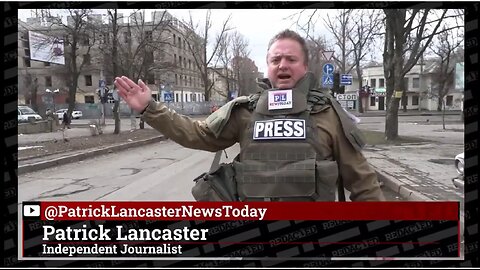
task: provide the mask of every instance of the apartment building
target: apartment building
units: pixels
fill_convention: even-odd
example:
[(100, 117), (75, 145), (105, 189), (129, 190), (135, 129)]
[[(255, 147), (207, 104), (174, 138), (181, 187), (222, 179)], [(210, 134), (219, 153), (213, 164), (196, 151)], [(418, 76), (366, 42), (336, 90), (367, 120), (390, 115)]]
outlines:
[[(123, 59), (119, 64), (122, 70), (129, 74), (123, 74), (135, 78), (141, 78), (152, 90), (154, 99), (160, 99), (162, 91), (172, 91), (174, 102), (193, 102), (205, 100), (203, 85), (198, 68), (195, 64), (193, 53), (188, 49), (188, 42), (200, 38), (196, 35), (186, 35), (187, 26), (165, 11), (156, 11), (151, 13), (151, 21), (144, 20), (146, 14), (142, 11), (126, 17), (118, 13), (119, 32), (117, 36), (118, 48), (118, 54), (122, 54)], [(66, 66), (44, 61), (37, 61), (30, 59), (28, 31), (32, 31), (62, 38), (67, 34), (59, 27), (52, 27), (46, 23), (42, 23), (40, 18), (28, 18), (26, 22), (19, 20), (18, 48), (19, 102), (29, 104), (36, 94), (37, 103), (66, 103), (68, 98), (68, 81), (65, 77)], [(112, 43), (112, 34), (108, 32), (110, 22), (106, 15), (94, 14), (87, 19), (92, 25), (97, 26), (93, 32), (79, 40), (80, 44), (77, 56), (77, 63), (85, 63), (77, 82), (76, 103), (99, 103), (98, 93), (103, 81), (110, 90), (114, 89), (111, 50), (106, 46)], [(59, 89), (53, 96), (46, 89)], [(67, 25), (71, 25), (74, 21), (70, 17), (66, 19)], [(111, 96), (109, 102), (114, 102)], [(66, 45), (65, 50), (70, 49)]]

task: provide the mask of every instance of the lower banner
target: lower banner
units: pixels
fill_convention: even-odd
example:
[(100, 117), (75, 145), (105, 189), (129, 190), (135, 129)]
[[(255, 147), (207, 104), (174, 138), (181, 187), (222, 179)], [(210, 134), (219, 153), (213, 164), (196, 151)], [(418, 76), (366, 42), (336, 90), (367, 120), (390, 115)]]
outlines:
[[(231, 203), (230, 214), (225, 211), (216, 216), (216, 209), (225, 209), (226, 204), (158, 203), (93, 203), (45, 203), (29, 202), (23, 204), (23, 217), (21, 233), (23, 259), (54, 258), (99, 258), (106, 259), (132, 257), (158, 258), (247, 259), (337, 259), (360, 258), (366, 259), (407, 258), (451, 259), (460, 258), (458, 204), (406, 204), (400, 205), (376, 203), (369, 205), (350, 203), (327, 203), (262, 203)], [(299, 212), (314, 211), (320, 214), (305, 213), (311, 220), (301, 220), (302, 214), (285, 212), (283, 218), (274, 213), (282, 209), (287, 210), (293, 207)], [(336, 216), (343, 213), (343, 219), (330, 219), (319, 212), (331, 206), (336, 207)], [(386, 219), (369, 219), (373, 215), (378, 218), (378, 212), (385, 212)], [(57, 211), (53, 218), (51, 211), (45, 218), (47, 209), (52, 209), (52, 204)], [(410, 213), (387, 212), (394, 210), (400, 211), (399, 206)], [(421, 219), (422, 212), (429, 210), (426, 219)], [(351, 211), (364, 210), (363, 217)], [(238, 216), (232, 219), (236, 208)], [(199, 214), (193, 214), (197, 209)]]

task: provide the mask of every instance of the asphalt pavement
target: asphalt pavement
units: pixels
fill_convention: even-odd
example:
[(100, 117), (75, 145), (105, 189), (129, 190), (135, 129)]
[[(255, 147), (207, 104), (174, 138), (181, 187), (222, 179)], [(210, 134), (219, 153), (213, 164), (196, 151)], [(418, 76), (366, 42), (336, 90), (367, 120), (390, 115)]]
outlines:
[[(427, 135), (432, 141), (421, 145), (417, 144), (394, 146), (369, 146), (365, 148), (364, 154), (377, 173), (381, 182), (389, 188), (407, 200), (418, 200), (422, 201), (435, 200), (463, 200), (463, 192), (454, 188), (450, 178), (456, 174), (453, 162), (454, 154), (463, 149), (463, 133), (457, 132), (464, 127), (461, 123), (449, 127), (458, 130), (454, 132), (440, 131), (438, 125), (422, 125), (417, 133), (419, 137), (429, 134), (440, 133), (439, 137), (444, 141), (435, 140), (435, 136)], [(46, 159), (41, 159), (25, 161), (19, 161), (19, 168), (18, 173), (20, 174), (85, 159), (96, 155), (152, 143), (164, 139), (161, 134), (156, 138), (139, 142), (131, 142), (118, 146), (114, 149), (103, 146), (95, 150), (83, 150), (55, 155), (51, 155)], [(18, 141), (19, 146), (34, 146), (34, 142), (63, 139), (62, 132), (53, 132), (51, 133), (27, 134), (19, 134)], [(76, 137), (91, 136), (88, 124), (90, 120), (82, 119), (72, 121), (72, 128), (67, 131), (68, 137)], [(121, 119), (121, 132), (128, 131), (133, 127), (129, 119)], [(112, 119), (107, 119), (106, 124), (103, 128), (104, 133), (113, 133), (114, 123)], [(414, 128), (407, 123), (400, 123), (399, 130), (409, 130), (409, 136), (415, 136)], [(445, 146), (445, 138), (455, 137), (462, 136), (462, 141), (452, 142), (451, 146)], [(194, 116), (191, 118), (204, 119), (207, 116)], [(445, 166), (451, 166), (450, 172), (445, 172)], [(138, 128), (139, 119), (137, 117), (136, 122)], [(146, 124), (144, 128), (152, 128)], [(444, 170), (443, 176), (438, 174)], [(384, 125), (379, 123), (378, 128)], [(451, 165), (448, 162), (451, 157)]]

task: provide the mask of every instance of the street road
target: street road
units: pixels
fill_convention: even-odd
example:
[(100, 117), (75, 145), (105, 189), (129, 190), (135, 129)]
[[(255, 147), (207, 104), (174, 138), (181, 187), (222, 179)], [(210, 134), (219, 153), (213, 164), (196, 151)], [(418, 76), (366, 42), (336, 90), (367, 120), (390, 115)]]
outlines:
[[(105, 155), (75, 163), (68, 164), (19, 176), (19, 201), (36, 200), (62, 200), (101, 201), (187, 201), (193, 200), (190, 190), (193, 185), (193, 179), (202, 173), (209, 170), (214, 154), (209, 152), (189, 149), (183, 147), (171, 141), (167, 140), (162, 142), (142, 147), (133, 148), (117, 153)], [(234, 154), (229, 152), (237, 150), (233, 147), (227, 151), (230, 160)]]
[[(185, 148), (170, 140), (162, 142), (101, 156), (95, 158), (30, 173), (19, 175), (19, 202), (26, 201), (190, 201), (195, 200), (190, 192), (193, 185), (193, 179), (204, 172), (209, 170), (215, 153)], [(221, 162), (230, 162), (240, 150), (237, 144), (227, 150), (228, 159), (223, 154)], [(389, 200), (395, 201), (402, 200), (393, 192), (385, 189), (385, 194)]]

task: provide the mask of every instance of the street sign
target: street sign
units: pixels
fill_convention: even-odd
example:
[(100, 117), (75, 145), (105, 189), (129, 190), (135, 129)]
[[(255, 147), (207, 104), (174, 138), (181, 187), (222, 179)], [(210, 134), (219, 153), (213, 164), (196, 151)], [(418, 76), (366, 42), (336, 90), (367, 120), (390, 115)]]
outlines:
[(169, 91), (170, 92), (164, 92), (164, 102), (169, 102), (173, 101), (173, 93)]
[(106, 81), (104, 80), (99, 80), (99, 87), (102, 88), (106, 87)]
[(336, 99), (340, 101), (344, 101), (357, 100), (358, 98), (356, 94), (337, 94), (336, 97)]
[(352, 85), (353, 77), (352, 75), (348, 74), (341, 74), (340, 79), (340, 85)]
[(333, 74), (335, 69), (333, 65), (334, 64), (328, 63), (327, 63), (323, 65), (323, 74), (327, 74), (329, 75)]
[(113, 94), (112, 92), (112, 96), (114, 100), (115, 101), (119, 101), (120, 100), (119, 97), (117, 89), (114, 89)]
[(335, 51), (323, 51), (322, 54), (323, 56), (326, 61), (330, 61), (333, 56), (334, 52)]
[(322, 86), (326, 87), (331, 86), (333, 86), (333, 76), (332, 74), (324, 75), (326, 74), (322, 75)]

